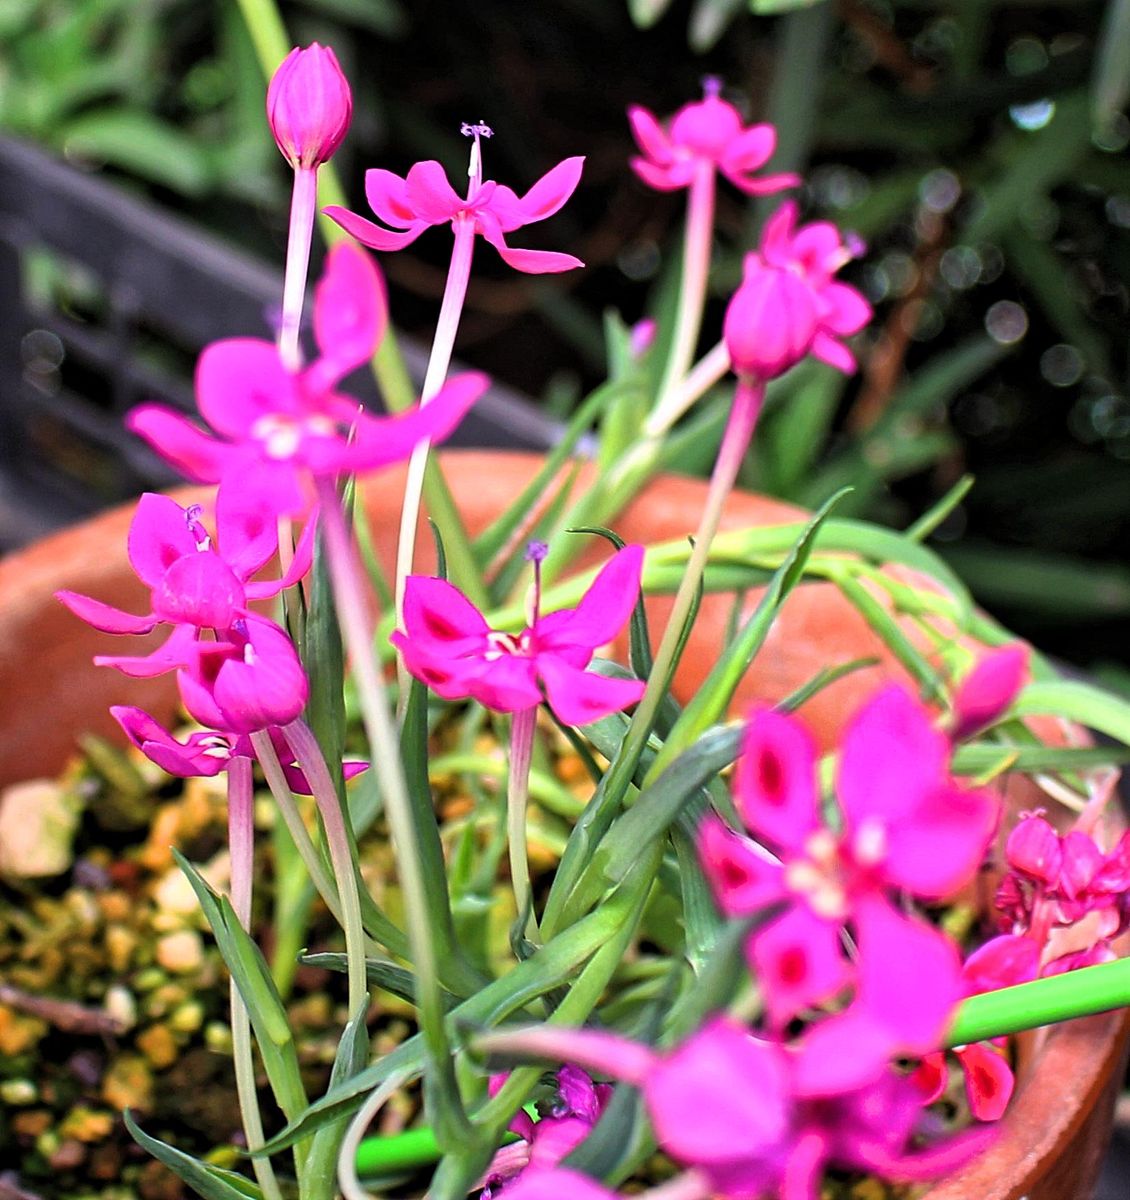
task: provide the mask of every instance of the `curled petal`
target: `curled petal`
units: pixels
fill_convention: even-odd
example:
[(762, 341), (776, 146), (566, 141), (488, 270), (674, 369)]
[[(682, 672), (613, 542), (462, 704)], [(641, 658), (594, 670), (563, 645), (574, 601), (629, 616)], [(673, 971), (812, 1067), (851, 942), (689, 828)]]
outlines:
[(175, 624), (183, 622), (197, 627), (227, 630), (246, 605), (246, 598), (240, 579), (215, 552), (207, 551), (178, 559), (168, 570), (160, 583), (153, 591), (153, 609), (161, 619)]
[(419, 220), (418, 215), (408, 197), (405, 179), (381, 168), (366, 170), (365, 179), (366, 198), (373, 212), (383, 221), (390, 225), (408, 230)]
[(220, 552), (224, 560), (239, 579), (246, 580), (267, 563), (278, 552), (278, 510), (267, 502), (266, 479), (253, 469), (225, 477), (216, 495), (216, 526)]
[(140, 498), (131, 523), (127, 539), (127, 554), (131, 565), (141, 580), (151, 587), (158, 585), (169, 567), (179, 558), (196, 552), (197, 541), (190, 527), (188, 514), (184, 508), (169, 497), (153, 493), (144, 493)]
[(1021, 819), (1010, 833), (1006, 845), (1006, 856), (1009, 866), (1014, 870), (1038, 882), (1051, 886), (1058, 881), (1063, 862), (1060, 838), (1054, 829), (1041, 815), (1030, 815)]
[(689, 186), (694, 176), (694, 162), (689, 160), (678, 160), (668, 165), (657, 165), (644, 158), (631, 158), (629, 165), (642, 182), (656, 190), (665, 192), (679, 190)]
[(127, 706), (111, 706), (110, 711), (134, 746), (138, 748), (151, 760), (168, 773), (179, 777), (214, 776), (226, 768), (232, 754), (232, 748), (228, 740), (217, 734), (194, 733), (182, 744), (151, 716), (138, 708)]
[(307, 520), (293, 554), (289, 567), (280, 579), (247, 584), (245, 588), (246, 595), (249, 600), (271, 598), (286, 589), (296, 586), (311, 569), (315, 536), (317, 524), (316, 511)]
[(752, 176), (723, 164), (719, 167), (727, 179), (746, 195), (755, 196), (771, 195), (788, 188), (799, 187), (803, 181), (802, 177), (794, 173), (778, 173), (759, 176)]
[(585, 266), (581, 260), (568, 253), (514, 248), (509, 247), (497, 220), (491, 213), (480, 213), (477, 217), (479, 229), (485, 239), (493, 246), (508, 265), (523, 272), (536, 274), (559, 273)]
[(414, 242), (424, 230), (430, 226), (430, 222), (422, 220), (415, 221), (409, 228), (403, 231), (391, 231), (350, 211), (341, 206), (331, 205), (321, 210), (353, 237), (362, 244), (381, 251), (394, 251), (402, 249)]
[(967, 994), (978, 994), (1035, 980), (1039, 973), (1040, 946), (1028, 936), (1006, 934), (995, 937), (968, 956), (963, 967), (963, 978)]
[(985, 1043), (978, 1043), (958, 1049), (957, 1054), (964, 1070), (966, 1091), (972, 1115), (978, 1120), (987, 1122), (996, 1121), (1003, 1116), (1013, 1091), (1015, 1080), (1012, 1070), (1002, 1055)]
[(160, 621), (155, 615), (135, 616), (93, 599), (67, 590), (58, 590), (54, 596), (79, 618), (99, 631), (112, 634), (142, 634), (150, 632)]
[(858, 365), (854, 354), (843, 344), (822, 330), (815, 332), (810, 350), (814, 357), (845, 374), (853, 374)]
[(699, 858), (717, 903), (725, 915), (733, 917), (749, 916), (785, 897), (784, 871), (781, 862), (759, 845), (734, 833), (720, 818), (709, 814), (699, 826), (698, 841)]
[(112, 667), (133, 678), (150, 678), (187, 665), (193, 659), (196, 630), (189, 625), (176, 626), (165, 643), (146, 656), (95, 656), (94, 665)]
[(758, 169), (766, 163), (772, 155), (776, 147), (777, 138), (775, 127), (766, 122), (748, 127), (735, 137), (730, 139), (720, 160), (720, 165), (724, 170), (728, 168), (735, 171), (750, 171)]
[(508, 232), (524, 225), (546, 219), (558, 211), (568, 200), (578, 185), (584, 163), (583, 155), (564, 159), (538, 180), (519, 200), (509, 188), (498, 187), (492, 195), (488, 207), (498, 219), (502, 230)]
[(234, 656), (223, 663), (216, 675), (212, 690), (216, 704), (226, 719), (226, 728), (238, 733), (249, 733), (272, 726), (288, 724), (303, 712), (308, 695), (308, 684), (294, 648), (286, 634), (270, 621), (248, 618), (248, 643), (241, 656)]
[(673, 150), (670, 139), (654, 115), (644, 107), (633, 105), (628, 108), (628, 118), (631, 131), (642, 153), (659, 166), (668, 165), (674, 159)]
[(856, 289), (846, 284), (831, 281), (820, 289), (820, 299), (825, 308), (821, 318), (821, 327), (837, 335), (846, 336), (854, 334), (866, 326), (873, 314), (870, 304)]

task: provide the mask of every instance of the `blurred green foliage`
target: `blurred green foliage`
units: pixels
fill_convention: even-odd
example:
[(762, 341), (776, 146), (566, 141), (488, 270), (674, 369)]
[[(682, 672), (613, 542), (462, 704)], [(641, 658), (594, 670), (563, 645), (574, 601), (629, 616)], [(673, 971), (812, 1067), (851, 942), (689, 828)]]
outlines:
[[(1129, 661), (1130, 415), (1127, 319), (1130, 314), (1130, 0), (540, 0), (480, 0), (468, 7), (437, 0), (296, 0), (281, 7), (294, 40), (332, 43), (356, 89), (355, 127), (339, 163), (360, 208), (362, 169), (379, 163), (402, 172), (415, 158), (438, 157), (455, 175), (466, 159), (458, 123), (483, 118), (494, 126), (487, 173), (520, 188), (567, 153), (588, 154), (584, 184), (568, 208), (522, 243), (572, 249), (589, 263), (586, 272), (547, 281), (518, 277), (480, 253), (461, 332), (459, 354), (565, 413), (603, 376), (610, 309), (628, 323), (661, 306), (678, 272), (682, 198), (649, 193), (625, 167), (633, 148), (622, 113), (634, 101), (666, 115), (697, 94), (702, 75), (722, 76), (728, 98), (779, 127), (778, 167), (804, 170), (806, 212), (829, 216), (868, 239), (869, 253), (848, 272), (877, 306), (874, 328), (860, 340), (862, 373), (848, 381), (821, 367), (800, 367), (775, 390), (745, 482), (811, 507), (845, 483), (855, 488), (843, 511), (906, 525), (969, 470), (978, 483), (933, 536), (979, 597), (1014, 627), (1078, 662)], [(234, 3), (182, 0), (0, 0), (0, 126), (55, 147), (73, 160), (107, 166), (260, 250), (281, 258), (287, 181), (262, 119), (264, 85)], [(426, 236), (402, 254), (382, 256), (401, 324), (427, 338), (444, 279), (446, 242)], [(716, 336), (725, 299), (767, 208), (722, 189), (713, 286), (702, 349)], [(720, 427), (724, 388), (693, 412), (673, 449), (675, 467), (703, 469)]]

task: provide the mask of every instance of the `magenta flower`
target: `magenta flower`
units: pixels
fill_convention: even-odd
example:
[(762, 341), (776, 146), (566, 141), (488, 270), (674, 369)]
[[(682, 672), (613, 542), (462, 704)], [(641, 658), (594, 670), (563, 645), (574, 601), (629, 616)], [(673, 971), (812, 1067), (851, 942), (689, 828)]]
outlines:
[[(505, 239), (507, 234), (552, 216), (566, 203), (578, 184), (584, 157), (571, 157), (554, 166), (521, 197), (508, 187), (481, 178), (481, 170), (472, 172), (466, 197), (460, 197), (449, 182), (441, 164), (433, 160), (415, 163), (404, 179), (385, 169), (372, 169), (366, 172), (366, 196), (370, 206), (388, 229), (336, 205), (323, 210), (357, 240), (382, 252), (402, 249), (415, 241), (426, 228), (450, 222), (455, 229), (468, 224), (494, 247), (507, 264), (526, 273), (556, 273), (584, 266), (580, 259), (566, 253), (512, 248)], [(479, 135), (491, 136), (486, 126), (466, 126), (464, 132), (475, 133), (477, 151)], [(472, 162), (480, 162), (476, 153)]]
[(871, 318), (872, 308), (857, 290), (832, 278), (839, 269), (862, 251), (862, 245), (853, 239), (844, 240), (838, 228), (830, 222), (815, 222), (796, 228), (798, 209), (795, 203), (787, 200), (768, 221), (762, 233), (760, 248), (745, 257), (743, 282), (730, 301), (724, 320), (724, 338), (735, 373), (767, 381), (785, 372), (809, 354), (849, 374), (856, 369), (855, 358), (839, 338), (859, 332)]
[[(609, 1084), (595, 1084), (589, 1075), (578, 1067), (567, 1064), (556, 1073), (557, 1090), (548, 1112), (536, 1121), (521, 1109), (507, 1128), (523, 1139), (498, 1151), (486, 1173), (482, 1196), (486, 1200), (505, 1191), (510, 1195), (516, 1183), (530, 1174), (541, 1173), (555, 1167), (585, 1139), (598, 1122), (613, 1093)], [(489, 1091), (493, 1097), (508, 1077), (503, 1074), (491, 1077)]]
[(613, 639), (627, 622), (637, 598), (644, 554), (642, 546), (630, 545), (619, 551), (603, 568), (576, 608), (539, 616), (536, 611), (531, 626), (517, 634), (493, 630), (478, 609), (455, 586), (437, 578), (410, 576), (406, 582), (403, 631), (394, 631), (390, 638), (401, 654), (410, 673), (446, 700), (474, 699), (498, 712), (517, 712), (537, 706), (544, 698), (561, 721), (572, 726), (592, 722), (637, 702), (644, 691), (644, 682), (602, 676), (586, 670), (596, 650)]
[(221, 437), (211, 436), (178, 412), (156, 405), (141, 405), (130, 413), (127, 424), (192, 481), (215, 483), (230, 472), (243, 474), (253, 469), (281, 512), (299, 512), (305, 507), (304, 478), (368, 471), (404, 459), (421, 439), (440, 440), (450, 434), (488, 384), (484, 375), (469, 372), (452, 379), (428, 404), (390, 418), (370, 416), (356, 401), (336, 391), (340, 379), (370, 358), (386, 325), (387, 310), (381, 278), (368, 256), (344, 242), (331, 250), (315, 294), (314, 333), (322, 357), (298, 372), (287, 371), (273, 342), (250, 338), (225, 339), (207, 346), (196, 366), (196, 392), (201, 415)]
[(167, 496), (146, 492), (140, 499), (127, 536), (127, 556), (136, 574), (151, 590), (150, 612), (136, 616), (67, 590), (55, 594), (75, 614), (100, 631), (115, 634), (145, 634), (161, 624), (223, 632), (250, 615), (249, 602), (272, 597), (297, 583), (310, 569), (313, 540), (313, 522), (308, 522), (285, 576), (260, 583), (250, 580), (278, 551), (278, 513), (263, 503), (260, 490), (233, 476), (219, 489), (216, 499), (217, 543), (213, 542), (201, 520), (202, 509), (197, 504), (186, 509)]
[[(133, 745), (168, 774), (184, 778), (200, 776), (211, 777), (227, 769), (231, 760), (237, 757), (256, 758), (249, 736), (245, 734), (223, 733), (211, 730), (192, 732), (184, 742), (178, 740), (153, 718), (142, 710), (131, 706), (111, 706), (111, 712)], [(312, 790), (304, 774), (296, 764), (293, 753), (279, 729), (271, 727), (268, 731), (291, 791), (310, 796)], [(342, 764), (344, 777), (347, 781), (368, 768), (367, 762), (348, 761)]]
[(316, 168), (333, 156), (342, 142), (350, 125), (352, 110), (351, 91), (333, 50), (315, 42), (305, 49), (294, 48), (275, 71), (267, 91), (266, 108), (269, 125), (280, 151), (294, 170)]
[[(714, 819), (703, 824), (699, 854), (723, 912), (738, 917), (784, 902), (785, 912), (752, 935), (747, 949), (764, 995), (770, 1028), (781, 1030), (798, 1014), (854, 988), (852, 1006), (805, 1037), (797, 1086), (813, 1096), (865, 1085), (896, 1054), (922, 1054), (934, 1048), (960, 995), (959, 962), (954, 948), (940, 932), (896, 910), (892, 899), (901, 893), (934, 902), (957, 891), (977, 870), (997, 825), (999, 805), (991, 794), (961, 789), (949, 775), (950, 742), (932, 726), (929, 713), (898, 687), (876, 695), (854, 719), (843, 740), (835, 787), (842, 816), (835, 831), (825, 824), (816, 769), (816, 746), (797, 720), (768, 709), (756, 711), (748, 726), (734, 786), (737, 808), (756, 841), (736, 836)], [(828, 1055), (821, 1043), (838, 1039), (850, 1030), (855, 1046), (851, 1055)], [(850, 928), (858, 948), (858, 962), (850, 963), (843, 952), (844, 927)]]
[(640, 106), (629, 107), (628, 114), (632, 132), (643, 156), (631, 159), (631, 166), (643, 182), (660, 191), (678, 190), (690, 185), (699, 171), (716, 169), (747, 195), (764, 195), (800, 184), (800, 177), (791, 173), (754, 177), (753, 173), (768, 163), (776, 147), (776, 131), (769, 123), (744, 126), (738, 109), (720, 97), (721, 82), (710, 77), (704, 81), (704, 99), (686, 105), (673, 116), (667, 131), (650, 111)]

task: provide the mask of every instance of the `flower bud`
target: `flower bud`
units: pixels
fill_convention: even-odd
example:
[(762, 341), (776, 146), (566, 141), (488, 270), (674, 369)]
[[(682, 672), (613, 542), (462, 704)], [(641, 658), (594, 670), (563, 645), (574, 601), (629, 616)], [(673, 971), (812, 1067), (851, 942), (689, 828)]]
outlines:
[(1006, 857), (1011, 868), (1029, 878), (1050, 886), (1057, 882), (1063, 859), (1059, 838), (1052, 826), (1040, 815), (1029, 815), (1021, 820), (1010, 833), (1006, 847)]
[(812, 288), (795, 272), (765, 263), (757, 254), (749, 254), (746, 260), (744, 280), (728, 304), (724, 320), (723, 334), (734, 371), (740, 375), (769, 379), (779, 376), (796, 364), (808, 353), (818, 328), (819, 318)]
[(295, 170), (315, 168), (331, 158), (341, 143), (349, 127), (352, 111), (351, 91), (333, 51), (315, 42), (305, 49), (294, 48), (276, 71), (268, 87), (266, 108), (269, 124), (280, 151)]
[(958, 687), (953, 704), (955, 719), (954, 739), (959, 739), (994, 722), (1007, 710), (1022, 686), (1027, 662), (1027, 648), (1019, 644), (1013, 644), (986, 654), (980, 658)]

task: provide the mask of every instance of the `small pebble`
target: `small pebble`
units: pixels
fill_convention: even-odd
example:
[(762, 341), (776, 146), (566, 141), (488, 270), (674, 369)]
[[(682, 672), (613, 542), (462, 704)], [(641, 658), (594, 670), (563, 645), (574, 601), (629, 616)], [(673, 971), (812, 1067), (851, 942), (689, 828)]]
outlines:
[(164, 936), (158, 941), (156, 951), (156, 960), (165, 970), (177, 973), (188, 973), (199, 969), (203, 963), (204, 953), (203, 940), (195, 930), (182, 930)]

